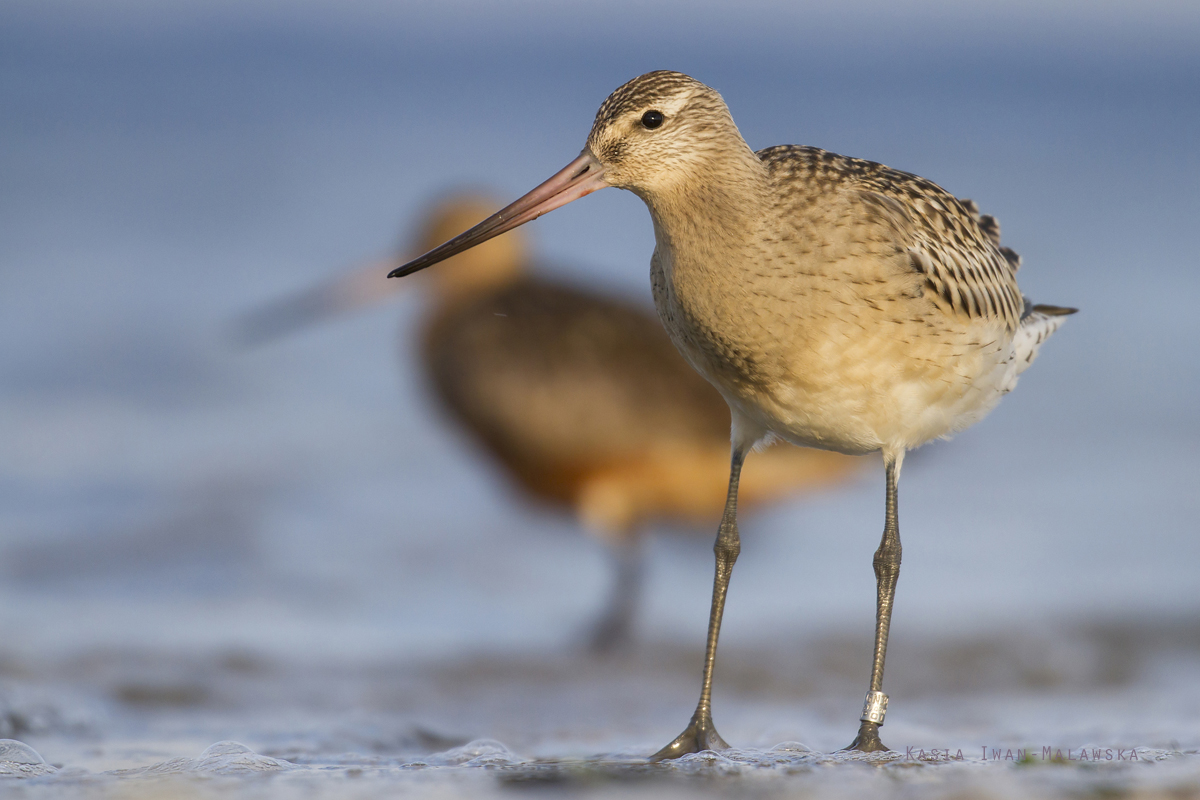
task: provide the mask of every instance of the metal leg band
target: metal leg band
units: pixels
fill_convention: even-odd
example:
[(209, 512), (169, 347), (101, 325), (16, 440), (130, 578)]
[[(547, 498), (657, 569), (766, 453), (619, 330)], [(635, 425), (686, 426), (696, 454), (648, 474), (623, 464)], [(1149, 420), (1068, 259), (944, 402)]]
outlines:
[(862, 713), (860, 720), (864, 722), (870, 722), (879, 725), (883, 725), (888, 703), (888, 696), (882, 692), (878, 691), (869, 691), (866, 696)]

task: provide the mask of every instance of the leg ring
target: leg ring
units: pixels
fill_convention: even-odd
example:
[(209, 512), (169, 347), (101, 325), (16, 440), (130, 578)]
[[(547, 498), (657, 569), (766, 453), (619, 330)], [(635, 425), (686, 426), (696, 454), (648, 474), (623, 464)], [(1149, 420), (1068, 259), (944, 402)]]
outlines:
[(869, 691), (866, 696), (860, 721), (874, 723), (882, 726), (887, 709), (888, 701), (888, 696), (882, 692), (878, 691)]

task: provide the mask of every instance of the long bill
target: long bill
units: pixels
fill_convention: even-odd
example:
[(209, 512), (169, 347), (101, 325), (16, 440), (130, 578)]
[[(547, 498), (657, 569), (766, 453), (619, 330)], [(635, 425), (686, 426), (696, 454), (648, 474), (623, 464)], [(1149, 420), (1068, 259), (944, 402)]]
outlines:
[(566, 204), (606, 186), (603, 167), (586, 148), (581, 155), (546, 181), (519, 199), (477, 225), (419, 257), (393, 270), (388, 274), (388, 278), (403, 277), (426, 268), (519, 226)]

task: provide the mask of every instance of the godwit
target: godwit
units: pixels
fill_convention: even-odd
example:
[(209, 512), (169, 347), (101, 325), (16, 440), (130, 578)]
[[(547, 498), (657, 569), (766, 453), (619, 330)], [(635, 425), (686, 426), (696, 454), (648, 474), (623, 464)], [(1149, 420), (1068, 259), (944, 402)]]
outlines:
[(647, 204), (657, 240), (650, 266), (655, 304), (673, 342), (690, 364), (716, 387), (731, 408), (732, 459), (725, 510), (715, 542), (716, 570), (700, 700), (686, 730), (651, 758), (658, 760), (707, 749), (728, 748), (711, 721), (711, 685), (716, 646), (731, 571), (740, 551), (736, 512), (739, 476), (748, 450), (774, 435), (796, 444), (855, 454), (881, 451), (886, 474), (885, 527), (873, 561), (877, 582), (877, 624), (871, 677), (858, 734), (848, 749), (886, 750), (878, 734), (888, 704), (881, 683), (901, 549), (897, 519), (897, 484), (905, 451), (963, 429), (983, 417), (1012, 388), (1043, 342), (1074, 309), (1031, 305), (1016, 286), (1017, 255), (999, 244), (999, 224), (928, 180), (878, 164), (809, 147), (781, 146), (751, 152), (718, 92), (681, 73), (660, 70), (638, 77), (615, 90), (600, 107), (580, 157), (533, 191), (466, 232), (389, 274), (409, 275), (602, 187), (630, 189)]
[[(641, 541), (647, 523), (655, 518), (695, 523), (715, 518), (721, 511), (720, 491), (727, 477), (729, 411), (719, 394), (682, 361), (659, 322), (636, 306), (555, 282), (531, 273), (526, 242), (515, 231), (450, 259), (426, 281), (430, 303), (422, 327), (420, 360), (440, 405), (535, 499), (567, 507), (612, 550), (617, 573), (609, 604), (593, 628), (589, 643), (597, 650), (623, 643), (629, 635), (641, 587)], [(259, 340), (382, 300), (402, 287), (376, 262), (258, 311), (241, 321), (242, 339)], [(742, 491), (749, 501), (764, 501), (843, 479), (860, 466), (858, 460), (832, 453), (781, 447), (769, 450), (747, 468)], [(417, 239), (420, 253), (486, 216), (496, 206), (479, 196), (457, 195), (432, 207)]]

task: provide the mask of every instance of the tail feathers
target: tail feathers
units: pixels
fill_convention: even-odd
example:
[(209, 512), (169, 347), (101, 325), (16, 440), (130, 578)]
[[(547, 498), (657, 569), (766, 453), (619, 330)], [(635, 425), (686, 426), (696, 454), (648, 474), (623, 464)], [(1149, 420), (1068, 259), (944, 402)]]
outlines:
[(1063, 307), (1043, 304), (1033, 305), (1031, 312), (1055, 317), (1072, 315), (1078, 312), (1077, 308)]
[(1026, 298), (1026, 309), (1019, 328), (1014, 339), (1014, 352), (1013, 359), (1016, 369), (1015, 375), (1019, 375), (1033, 363), (1043, 342), (1063, 325), (1067, 316), (1077, 313), (1077, 309), (1050, 305), (1031, 305)]

